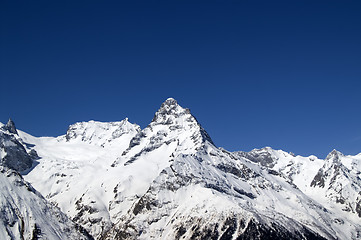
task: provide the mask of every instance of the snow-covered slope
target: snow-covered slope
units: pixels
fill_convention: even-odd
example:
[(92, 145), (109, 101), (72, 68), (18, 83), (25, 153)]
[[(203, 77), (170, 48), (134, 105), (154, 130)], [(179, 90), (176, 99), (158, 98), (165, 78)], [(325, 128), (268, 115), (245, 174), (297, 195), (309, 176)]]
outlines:
[(345, 156), (341, 153), (335, 150), (333, 150), (326, 158), (322, 167), (318, 171), (311, 183), (311, 187), (315, 188), (313, 194), (315, 198), (327, 198), (327, 205), (331, 208), (336, 208), (346, 212), (357, 214), (361, 218), (361, 160), (360, 156), (352, 157), (354, 156)]
[(82, 228), (74, 223), (63, 213), (56, 207), (48, 203), (30, 184), (23, 180), (19, 173), (6, 167), (0, 166), (0, 239), (54, 239), (92, 239)]
[(47, 199), (56, 204), (75, 221), (85, 227), (95, 236), (99, 236), (102, 232), (110, 227), (113, 220), (110, 209), (110, 203), (114, 198), (114, 187), (121, 182), (127, 182), (130, 178), (119, 169), (111, 168), (111, 164), (128, 146), (129, 142), (140, 130), (139, 126), (131, 123), (126, 119), (120, 122), (103, 123), (94, 121), (78, 123), (71, 125), (68, 130), (66, 135), (55, 138), (44, 137), (42, 138), (35, 138), (23, 132), (18, 131), (24, 141), (34, 144), (36, 150), (41, 158), (37, 161), (38, 165), (24, 177), (34, 185)]
[(159, 176), (153, 182), (147, 191), (129, 210), (127, 214), (105, 235), (104, 239), (203, 239), (347, 239), (357, 239), (361, 231), (361, 226), (355, 222), (340, 215), (336, 212), (327, 209), (303, 193), (284, 176), (268, 169), (258, 166), (247, 160), (235, 159), (231, 153), (216, 148), (212, 145), (207, 143), (195, 154), (182, 154), (171, 160), (172, 164), (163, 170)]
[(291, 180), (299, 188), (304, 192), (310, 188), (311, 182), (314, 177), (322, 166), (324, 161), (312, 155), (308, 157), (296, 156), (292, 153), (290, 153), (280, 150), (275, 150), (269, 147), (266, 147), (261, 149), (255, 149), (249, 152), (243, 152), (241, 151), (232, 153), (237, 157), (245, 158), (260, 165), (276, 171), (283, 174)]
[(345, 215), (356, 215), (361, 218), (361, 154), (354, 156), (345, 156), (338, 151), (334, 150), (327, 156), (325, 160), (321, 160), (314, 156), (304, 157), (291, 154), (280, 150), (275, 150), (268, 147), (261, 149), (255, 149), (249, 152), (235, 152), (234, 155), (246, 158), (254, 162), (283, 174), (289, 178), (302, 192), (329, 209), (340, 212)]
[(123, 121), (117, 122), (112, 122), (106, 123), (94, 121), (76, 123), (70, 126), (65, 136), (66, 142), (85, 142), (90, 144), (104, 147), (110, 145), (118, 145), (126, 139), (120, 138), (124, 135), (128, 135), (141, 130), (139, 126), (135, 124), (131, 124), (126, 117)]
[(109, 229), (112, 223), (125, 214), (135, 201), (146, 192), (153, 180), (159, 175), (162, 170), (170, 165), (170, 160), (176, 155), (182, 153), (195, 153), (204, 141), (211, 142), (210, 138), (197, 121), (190, 113), (188, 109), (181, 108), (174, 99), (168, 99), (156, 113), (152, 122), (140, 132), (139, 126), (131, 124), (126, 120), (116, 123), (84, 122), (71, 125), (66, 135), (55, 138), (35, 138), (19, 130), (23, 140), (34, 145), (40, 157), (38, 164), (25, 178), (30, 182), (51, 201), (56, 203), (59, 207), (76, 221), (88, 229), (94, 236), (99, 237), (104, 231)]
[[(72, 124), (65, 135), (55, 138), (36, 138), (18, 130), (22, 142), (32, 147), (40, 156), (33, 169), (23, 176), (28, 181), (49, 200), (59, 206), (61, 210), (99, 239), (280, 239), (357, 239), (361, 237), (360, 219), (357, 214), (360, 207), (358, 192), (360, 184), (360, 156), (344, 158), (342, 172), (348, 174), (338, 174), (335, 181), (341, 183), (341, 190), (348, 179), (346, 193), (356, 194), (350, 203), (353, 206), (349, 212), (343, 211), (340, 204), (334, 202), (338, 195), (327, 191), (319, 191), (320, 185), (317, 181), (318, 172), (329, 172), (330, 166), (326, 164), (328, 160), (319, 160), (315, 156), (303, 157), (270, 148), (256, 149), (250, 152), (230, 152), (216, 147), (209, 136), (189, 110), (181, 107), (175, 100), (170, 98), (163, 103), (148, 126), (142, 130), (137, 125), (129, 123), (127, 119), (120, 122), (104, 123), (94, 121)], [(326, 173), (322, 175), (328, 185), (336, 186)]]

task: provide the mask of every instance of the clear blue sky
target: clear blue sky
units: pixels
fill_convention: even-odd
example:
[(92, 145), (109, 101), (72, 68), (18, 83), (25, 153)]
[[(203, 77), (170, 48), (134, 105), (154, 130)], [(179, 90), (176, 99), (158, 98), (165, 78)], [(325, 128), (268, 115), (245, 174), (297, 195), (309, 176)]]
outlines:
[(5, 123), (10, 116), (14, 120), (18, 128), (36, 136), (57, 136), (65, 133), (69, 124), (87, 120), (115, 121), (127, 118), (145, 128), (162, 102), (169, 97), (174, 97), (184, 107), (188, 107), (211, 136), (216, 144), (230, 150), (249, 150), (266, 146), (293, 152), (302, 155), (314, 154), (322, 158), (334, 148), (348, 154), (361, 153), (361, 1), (153, 1), (4, 1), (0, 5), (0, 75), (1, 83), (0, 100), (1, 104), (0, 121)]

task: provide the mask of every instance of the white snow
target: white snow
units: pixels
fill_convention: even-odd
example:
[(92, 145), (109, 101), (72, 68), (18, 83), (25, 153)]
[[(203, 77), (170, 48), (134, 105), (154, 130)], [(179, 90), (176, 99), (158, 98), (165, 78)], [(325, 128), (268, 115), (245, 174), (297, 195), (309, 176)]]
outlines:
[[(204, 228), (208, 225), (219, 223), (219, 232), (225, 231), (220, 227), (228, 216), (237, 216), (247, 223), (253, 218), (268, 224), (275, 222), (290, 229), (301, 229), (301, 224), (327, 238), (355, 239), (357, 233), (361, 234), (359, 219), (355, 213), (342, 211), (343, 205), (334, 203), (335, 191), (342, 192), (352, 200), (356, 202), (356, 188), (350, 187), (361, 171), (361, 154), (356, 156), (343, 156), (340, 161), (351, 173), (351, 182), (341, 175), (337, 179), (337, 185), (332, 193), (325, 188), (311, 187), (312, 181), (321, 168), (331, 168), (326, 161), (313, 156), (305, 157), (293, 155), (284, 151), (267, 148), (253, 150), (261, 156), (270, 156), (272, 167), (266, 167), (233, 153), (215, 147), (207, 134), (188, 110), (181, 107), (173, 98), (168, 98), (156, 113), (152, 122), (142, 131), (138, 125), (130, 123), (128, 119), (118, 122), (105, 123), (94, 121), (76, 123), (70, 126), (66, 134), (58, 137), (34, 137), (22, 131), (17, 132), (24, 143), (34, 144), (34, 148), (40, 157), (30, 172), (24, 173), (24, 177), (47, 199), (58, 206), (65, 213), (88, 230), (97, 238), (109, 230), (114, 231), (126, 222), (143, 231), (138, 239), (175, 239), (176, 227), (183, 224), (191, 228), (194, 221), (199, 221), (199, 226)], [(155, 204), (146, 207), (136, 209), (144, 198)], [(186, 238), (191, 236), (192, 230), (188, 230), (182, 235)], [(331, 180), (327, 178), (326, 185), (332, 185)], [(239, 228), (236, 233), (241, 233), (245, 229)], [(113, 235), (108, 235), (108, 239), (112, 239)]]
[(34, 230), (36, 226), (41, 232), (41, 238), (44, 239), (87, 239), (78, 233), (73, 222), (72, 222), (57, 208), (51, 205), (27, 183), (23, 180), (19, 174), (14, 171), (1, 166), (0, 167), (0, 207), (2, 223), (0, 225), (0, 239), (33, 239)]

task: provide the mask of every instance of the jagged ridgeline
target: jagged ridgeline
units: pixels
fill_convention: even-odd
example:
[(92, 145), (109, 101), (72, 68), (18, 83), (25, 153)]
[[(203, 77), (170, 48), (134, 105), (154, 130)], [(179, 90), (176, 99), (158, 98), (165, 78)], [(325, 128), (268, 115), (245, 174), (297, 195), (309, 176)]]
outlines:
[[(169, 98), (160, 107), (149, 124), (143, 129), (126, 119), (118, 122), (103, 122), (91, 121), (72, 124), (64, 135), (57, 137), (34, 137), (17, 129), (12, 121), (0, 126), (1, 163), (4, 167), (3, 174), (18, 177), (6, 184), (6, 189), (17, 189), (17, 181), (33, 190), (21, 192), (11, 206), (13, 210), (27, 204), (28, 195), (35, 196), (49, 208), (48, 212), (55, 212), (64, 221), (48, 216), (35, 216), (40, 219), (50, 218), (49, 225), (64, 239), (152, 239), (361, 239), (361, 180), (361, 155), (347, 156), (333, 150), (325, 160), (312, 156), (305, 157), (267, 147), (246, 152), (231, 152), (216, 146), (209, 135), (189, 110), (180, 106), (176, 100)], [(9, 220), (3, 227), (4, 239), (10, 238), (21, 239), (22, 226), (28, 226), (28, 236), (57, 239), (48, 233), (45, 222), (24, 218), (24, 214), (17, 214), (19, 220)], [(7, 202), (3, 200), (1, 207), (7, 210)], [(31, 210), (45, 208), (36, 204)]]
[(57, 207), (48, 201), (26, 181), (23, 178), (19, 172), (25, 173), (30, 170), (39, 158), (35, 150), (33, 149), (34, 145), (25, 143), (19, 135), (12, 120), (9, 120), (6, 125), (0, 125), (0, 215), (1, 222), (0, 227), (0, 239), (94, 239), (84, 228), (73, 221)]

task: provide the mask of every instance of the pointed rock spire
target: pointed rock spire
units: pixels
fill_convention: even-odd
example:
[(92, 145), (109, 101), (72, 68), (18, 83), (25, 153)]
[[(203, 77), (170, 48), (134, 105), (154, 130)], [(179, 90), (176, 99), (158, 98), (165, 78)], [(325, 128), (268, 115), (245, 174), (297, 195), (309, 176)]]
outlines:
[(10, 132), (10, 133), (17, 134), (18, 134), (16, 129), (15, 124), (12, 120), (10, 117), (7, 123), (3, 128), (4, 129)]
[(174, 98), (169, 98), (164, 102), (163, 102), (160, 108), (155, 114), (153, 119), (149, 126), (151, 127), (157, 125), (168, 125), (171, 130), (180, 129), (187, 131), (196, 132), (194, 136), (191, 137), (194, 139), (196, 139), (199, 132), (199, 135), (201, 142), (207, 141), (214, 145), (213, 141), (205, 130), (201, 126), (195, 117), (191, 113), (189, 109), (181, 107), (178, 103)]
[(190, 113), (189, 109), (182, 108), (177, 102), (176, 100), (172, 98), (168, 98), (165, 102), (163, 102), (161, 106), (157, 112), (156, 112), (152, 121), (152, 123), (170, 124), (173, 123), (174, 118), (177, 118), (181, 116), (186, 114), (190, 114)]
[[(125, 156), (131, 152), (130, 160), (124, 164), (127, 165), (132, 163), (137, 160), (137, 158), (143, 154), (146, 154), (165, 145), (169, 145), (167, 156), (174, 156), (180, 153), (184, 154), (193, 153), (204, 147), (207, 142), (214, 145), (213, 141), (205, 130), (201, 126), (196, 119), (187, 108), (183, 108), (178, 104), (176, 100), (172, 98), (168, 98), (161, 106), (157, 112), (156, 112), (152, 121), (148, 126), (131, 139), (129, 146), (121, 155)], [(137, 149), (132, 152), (136, 147)], [(112, 165), (115, 166), (116, 162)]]
[(173, 98), (169, 98), (161, 105), (178, 105), (177, 101)]
[(334, 150), (330, 152), (327, 156), (325, 160), (332, 160), (334, 162), (338, 162), (343, 155), (343, 154), (335, 149)]

